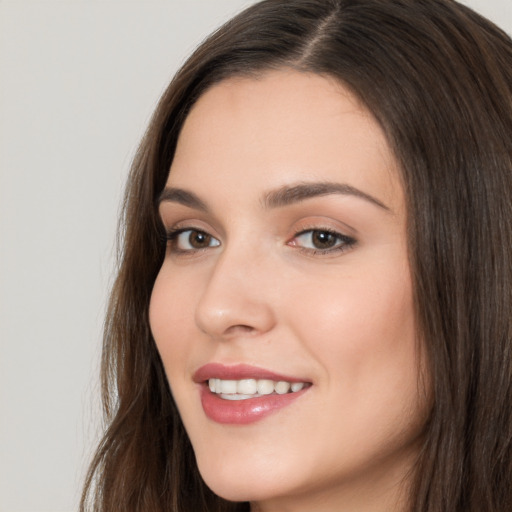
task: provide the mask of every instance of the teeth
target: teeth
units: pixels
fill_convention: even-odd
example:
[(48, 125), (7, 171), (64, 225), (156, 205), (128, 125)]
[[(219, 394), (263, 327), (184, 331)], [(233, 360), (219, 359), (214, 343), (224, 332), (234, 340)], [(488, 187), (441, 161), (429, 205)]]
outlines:
[(271, 380), (262, 379), (257, 381), (257, 390), (260, 395), (266, 395), (270, 394), (274, 392), (274, 382)]
[(237, 393), (241, 394), (245, 394), (249, 395), (254, 394), (257, 392), (257, 381), (254, 379), (244, 379), (239, 381), (238, 380), (237, 389)]
[(280, 381), (275, 384), (275, 389), (276, 393), (281, 394), (287, 394), (291, 387), (290, 382)]
[(237, 392), (237, 382), (233, 380), (221, 380), (220, 392), (224, 394), (233, 394)]
[(273, 393), (282, 394), (299, 391), (304, 388), (306, 384), (302, 382), (275, 381), (267, 379), (260, 379), (224, 380), (215, 378), (211, 378), (208, 382), (209, 389), (213, 393), (219, 394), (223, 398), (231, 400), (241, 400), (261, 396), (268, 395)]

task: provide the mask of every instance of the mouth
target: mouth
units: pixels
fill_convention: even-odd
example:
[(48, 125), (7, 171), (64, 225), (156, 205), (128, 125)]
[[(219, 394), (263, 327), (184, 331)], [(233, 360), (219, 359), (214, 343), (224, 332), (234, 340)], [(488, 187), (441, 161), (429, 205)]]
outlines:
[(199, 384), (201, 403), (203, 409), (207, 417), (217, 423), (243, 425), (259, 421), (270, 414), (275, 413), (292, 404), (298, 398), (306, 393), (313, 384), (307, 380), (278, 374), (259, 368), (247, 365), (228, 366), (216, 363), (210, 363), (200, 368), (194, 375), (194, 381)]
[(252, 378), (237, 380), (227, 380), (216, 378), (210, 378), (208, 381), (208, 386), (211, 392), (217, 395), (222, 399), (227, 400), (243, 400), (256, 398), (271, 395), (281, 395), (298, 392), (311, 384), (304, 382), (291, 382), (282, 380), (276, 381), (268, 379), (256, 379)]

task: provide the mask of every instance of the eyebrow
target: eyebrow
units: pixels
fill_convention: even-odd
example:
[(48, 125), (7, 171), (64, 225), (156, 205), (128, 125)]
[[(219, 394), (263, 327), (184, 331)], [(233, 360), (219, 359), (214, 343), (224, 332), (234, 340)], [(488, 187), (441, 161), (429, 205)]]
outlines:
[(175, 202), (191, 208), (205, 212), (208, 212), (208, 207), (197, 195), (193, 193), (180, 188), (166, 187), (162, 192), (158, 198), (157, 203), (157, 207), (163, 202)]
[[(262, 201), (263, 206), (267, 209), (279, 208), (310, 199), (316, 197), (336, 194), (352, 196), (365, 200), (373, 204), (386, 211), (391, 211), (386, 205), (376, 198), (350, 185), (330, 182), (308, 182), (296, 184), (292, 186), (286, 185), (275, 190), (268, 192), (263, 196)], [(205, 212), (209, 210), (205, 202), (192, 192), (180, 188), (170, 187), (166, 187), (159, 196), (157, 202), (158, 207), (163, 202), (175, 202), (194, 209)]]
[(319, 196), (331, 195), (336, 194), (352, 196), (365, 200), (389, 212), (390, 208), (376, 198), (350, 185), (346, 184), (327, 182), (307, 182), (291, 186), (285, 186), (269, 192), (264, 196), (263, 201), (264, 206), (268, 208), (276, 208), (285, 206)]

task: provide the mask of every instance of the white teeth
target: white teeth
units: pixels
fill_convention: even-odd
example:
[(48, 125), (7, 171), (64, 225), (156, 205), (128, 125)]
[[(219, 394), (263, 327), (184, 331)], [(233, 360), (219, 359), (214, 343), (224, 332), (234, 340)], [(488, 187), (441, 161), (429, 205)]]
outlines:
[(237, 392), (237, 381), (233, 380), (221, 380), (220, 392), (224, 394), (233, 394)]
[(270, 394), (275, 391), (274, 390), (274, 383), (272, 380), (262, 379), (257, 381), (257, 390), (260, 395), (266, 395)]
[(275, 389), (276, 393), (281, 394), (285, 394), (289, 391), (291, 386), (289, 382), (281, 381), (280, 381), (275, 384)]
[(243, 379), (239, 381), (238, 382), (237, 389), (237, 393), (241, 394), (245, 394), (249, 395), (254, 394), (257, 392), (257, 381), (254, 379)]
[(274, 393), (279, 394), (285, 394), (291, 392), (296, 392), (301, 390), (307, 385), (303, 382), (296, 382), (292, 383), (285, 381), (275, 381), (268, 379), (254, 379), (226, 380), (215, 378), (211, 378), (208, 382), (209, 389), (213, 393), (219, 394), (223, 398), (230, 400), (240, 400), (267, 395)]
[(220, 396), (224, 399), (235, 401), (236, 400), (243, 400), (253, 398), (255, 397), (253, 395), (241, 394), (221, 394)]

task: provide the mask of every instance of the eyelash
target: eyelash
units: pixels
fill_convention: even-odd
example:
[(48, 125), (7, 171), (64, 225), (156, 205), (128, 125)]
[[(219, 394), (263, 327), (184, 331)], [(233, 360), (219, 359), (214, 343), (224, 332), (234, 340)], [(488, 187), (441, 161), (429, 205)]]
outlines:
[[(192, 227), (183, 227), (185, 228), (172, 229), (168, 230), (166, 234), (166, 241), (171, 250), (171, 252), (179, 254), (194, 254), (198, 252), (204, 251), (210, 247), (216, 247), (220, 245), (220, 242), (214, 237), (205, 231), (203, 230)], [(201, 248), (183, 249), (178, 247), (178, 239), (182, 234), (190, 232), (189, 234), (195, 233), (199, 235), (204, 235), (218, 242), (218, 243), (214, 245)], [(190, 240), (190, 235), (189, 236), (189, 242)]]
[[(315, 227), (302, 230), (293, 236), (292, 241), (293, 241), (309, 233), (311, 238), (316, 234), (327, 235), (334, 238), (335, 242), (335, 246), (322, 249), (320, 248), (310, 248), (299, 246), (297, 246), (298, 250), (311, 255), (328, 255), (345, 252), (354, 247), (357, 241), (353, 238), (328, 228)], [(289, 241), (288, 245), (290, 245)]]
[[(352, 248), (358, 242), (353, 238), (328, 228), (315, 227), (302, 230), (293, 235), (290, 242), (286, 244), (295, 248), (309, 255), (326, 255), (338, 253), (342, 253)], [(185, 228), (171, 229), (167, 231), (165, 239), (172, 252), (176, 254), (187, 255), (192, 255), (206, 250), (210, 248), (220, 246), (220, 241), (205, 231), (192, 227), (183, 227)], [(335, 245), (324, 249), (308, 247), (304, 247), (292, 242), (307, 234), (313, 237), (315, 233), (318, 235), (326, 235), (334, 238)], [(185, 233), (190, 233), (188, 242), (190, 246), (190, 234), (195, 233), (198, 235), (203, 235), (218, 243), (198, 248), (183, 249), (178, 247), (179, 237)]]

